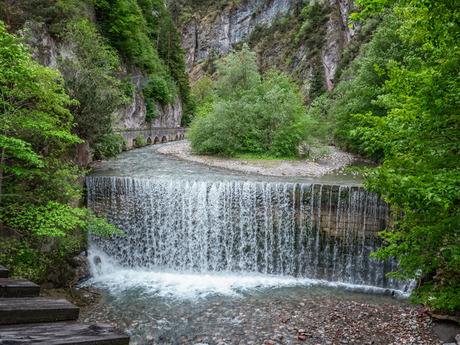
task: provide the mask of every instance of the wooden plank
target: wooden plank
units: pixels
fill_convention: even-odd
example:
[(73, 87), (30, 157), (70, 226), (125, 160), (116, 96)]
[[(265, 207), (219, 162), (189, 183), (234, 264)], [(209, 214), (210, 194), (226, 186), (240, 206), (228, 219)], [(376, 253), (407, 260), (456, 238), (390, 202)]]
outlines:
[(9, 274), (9, 269), (5, 268), (4, 266), (0, 265), (0, 278), (8, 278)]
[(33, 283), (27, 280), (23, 279), (18, 279), (0, 278), (0, 297), (37, 297), (40, 292), (40, 286)]
[(73, 320), (78, 319), (79, 313), (79, 308), (64, 299), (58, 299), (45, 297), (31, 298), (24, 297), (26, 298), (8, 298), (0, 299), (0, 325), (6, 325), (24, 323), (30, 323), (49, 322)]
[(128, 345), (130, 337), (108, 324), (81, 324), (71, 321), (65, 322), (33, 324), (27, 324), (4, 326), (0, 326), (0, 344), (6, 345), (13, 344), (35, 344), (58, 345)]

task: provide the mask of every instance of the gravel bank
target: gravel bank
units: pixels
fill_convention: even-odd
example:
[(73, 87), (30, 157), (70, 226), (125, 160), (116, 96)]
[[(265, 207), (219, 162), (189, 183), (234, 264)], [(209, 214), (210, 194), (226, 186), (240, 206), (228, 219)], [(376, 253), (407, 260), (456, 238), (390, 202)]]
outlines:
[(307, 176), (311, 177), (323, 175), (337, 169), (347, 166), (358, 157), (354, 155), (340, 150), (334, 147), (330, 147), (331, 153), (316, 162), (310, 160), (294, 161), (272, 160), (274, 161), (246, 159), (227, 158), (214, 156), (198, 155), (192, 153), (189, 141), (184, 141), (178, 143), (167, 145), (160, 148), (155, 152), (162, 154), (167, 154), (191, 161), (221, 168), (239, 171), (252, 174), (257, 174), (269, 176)]

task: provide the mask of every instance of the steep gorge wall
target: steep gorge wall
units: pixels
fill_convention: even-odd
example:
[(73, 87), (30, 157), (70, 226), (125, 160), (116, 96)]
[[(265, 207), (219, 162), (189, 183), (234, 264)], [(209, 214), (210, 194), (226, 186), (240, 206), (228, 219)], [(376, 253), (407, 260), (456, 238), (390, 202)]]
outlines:
[[(290, 44), (301, 24), (300, 13), (305, 4), (302, 0), (248, 0), (234, 4), (227, 1), (227, 6), (213, 7), (209, 8), (205, 11), (195, 13), (180, 26), (182, 41), (185, 52), (187, 68), (191, 75), (192, 83), (197, 80), (203, 74), (207, 62), (230, 52), (241, 42), (248, 42), (250, 46), (258, 55), (258, 64), (263, 70), (273, 67), (280, 69), (294, 76), (300, 83), (305, 85), (304, 93), (308, 92), (308, 85), (313, 76), (313, 65), (310, 51), (316, 48), (301, 43), (296, 45)], [(353, 0), (330, 0), (322, 5), (331, 9), (327, 17), (327, 27), (320, 54), (324, 89), (331, 91), (335, 84), (334, 75), (342, 56), (343, 49), (355, 34), (354, 30), (348, 27), (348, 18), (353, 8)], [(255, 39), (250, 35), (256, 30), (262, 31)], [(282, 26), (278, 25), (282, 21), (291, 22)]]
[[(38, 59), (42, 65), (55, 69), (59, 67), (59, 60), (75, 56), (74, 47), (57, 40), (50, 35), (41, 27), (36, 24), (29, 23), (27, 29), (27, 43), (35, 49), (34, 57)], [(130, 80), (136, 87), (133, 93), (132, 101), (124, 106), (118, 108), (114, 115), (113, 124), (114, 128), (145, 129), (149, 125), (145, 123), (146, 113), (146, 102), (142, 94), (139, 79), (135, 77)], [(173, 104), (162, 105), (157, 100), (156, 104), (157, 114), (152, 122), (152, 127), (175, 127), (181, 124), (182, 114), (183, 114), (182, 103), (178, 96)], [(139, 71), (133, 70), (125, 66), (127, 72), (133, 75), (139, 75)]]
[(186, 54), (187, 70), (191, 71), (195, 65), (202, 62), (215, 54), (222, 55), (228, 54), (232, 50), (234, 45), (240, 42), (248, 40), (251, 33), (256, 25), (265, 23), (270, 24), (275, 16), (289, 13), (298, 0), (275, 0), (268, 3), (264, 0), (251, 0), (241, 4), (237, 7), (230, 5), (226, 6), (222, 11), (216, 10), (212, 10), (206, 13), (196, 13), (193, 18), (182, 27), (182, 34), (183, 44)]

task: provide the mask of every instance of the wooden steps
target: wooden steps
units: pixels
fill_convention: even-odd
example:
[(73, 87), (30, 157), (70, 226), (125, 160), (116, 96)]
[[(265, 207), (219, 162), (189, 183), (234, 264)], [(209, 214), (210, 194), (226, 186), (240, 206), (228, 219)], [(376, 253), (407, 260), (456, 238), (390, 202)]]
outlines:
[(18, 279), (0, 278), (0, 298), (25, 297), (35, 297), (39, 296), (40, 290), (40, 286), (33, 283), (24, 279)]
[(129, 344), (129, 336), (122, 333), (109, 324), (80, 324), (76, 322), (55, 322), (53, 323), (25, 324), (4, 326), (0, 326), (0, 344), (35, 344), (58, 345), (78, 345), (82, 344), (93, 345), (124, 345)]
[(9, 270), (3, 266), (1, 264), (0, 267), (0, 278), (8, 278), (9, 274)]
[(24, 323), (30, 323), (49, 322), (73, 320), (77, 320), (79, 315), (79, 308), (64, 299), (42, 298), (4, 298), (0, 300), (0, 325), (6, 325)]
[(5, 277), (10, 271), (0, 265), (0, 345), (25, 344), (66, 345), (129, 345), (129, 336), (108, 324), (82, 324), (78, 323), (79, 308), (64, 299), (57, 299), (46, 297), (38, 297), (40, 290), (39, 286), (23, 279), (9, 279)]

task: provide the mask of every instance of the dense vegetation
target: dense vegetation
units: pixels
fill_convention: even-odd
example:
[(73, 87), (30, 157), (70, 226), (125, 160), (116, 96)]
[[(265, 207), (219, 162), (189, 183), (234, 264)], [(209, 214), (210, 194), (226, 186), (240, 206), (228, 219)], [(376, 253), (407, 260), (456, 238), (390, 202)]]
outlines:
[[(83, 174), (70, 159), (72, 144), (82, 142), (79, 138), (71, 133), (73, 118), (67, 107), (77, 104), (64, 91), (63, 81), (58, 72), (42, 66), (33, 60), (28, 52), (30, 48), (20, 42), (12, 35), (6, 33), (5, 28), (0, 26), (0, 105), (2, 109), (0, 116), (0, 218), (1, 230), (12, 235), (2, 238), (0, 245), (0, 262), (13, 269), (14, 275), (34, 279), (42, 278), (52, 262), (79, 251), (85, 245), (87, 232), (106, 233), (117, 230), (103, 221), (93, 216), (89, 210), (79, 207), (72, 207), (81, 197), (81, 187), (75, 182)], [(47, 252), (42, 249), (48, 247)]]
[(375, 191), (391, 204), (397, 218), (392, 227), (383, 232), (384, 246), (374, 255), (380, 258), (393, 256), (400, 260), (400, 271), (392, 273), (397, 277), (417, 279), (422, 283), (413, 295), (414, 300), (442, 309), (460, 309), (460, 245), (459, 202), (460, 198), (459, 145), (460, 55), (458, 45), (460, 37), (460, 10), (450, 1), (427, 2), (417, 1), (382, 2), (360, 1), (365, 10), (359, 15), (355, 15), (355, 19), (368, 15), (383, 16), (383, 21), (375, 32), (369, 44), (362, 47), (361, 54), (342, 75), (341, 82), (330, 95), (324, 95), (315, 100), (309, 110), (310, 115), (330, 123), (330, 133), (336, 143), (348, 149), (368, 155), (381, 161), (381, 167), (367, 171), (365, 184), (368, 189)]
[(366, 176), (366, 187), (382, 195), (399, 212), (403, 212), (403, 218), (382, 234), (386, 244), (375, 255), (381, 258), (393, 256), (400, 260), (400, 271), (394, 274), (399, 277), (424, 278), (424, 284), (414, 294), (415, 300), (425, 302), (437, 308), (460, 309), (460, 214), (459, 210), (460, 194), (460, 134), (459, 130), (460, 90), (460, 8), (454, 1), (383, 1), (376, 4), (366, 0), (359, 3), (366, 7), (362, 14), (382, 11), (381, 6), (392, 6), (392, 11), (403, 21), (397, 33), (406, 46), (411, 46), (400, 62), (392, 58), (384, 69), (376, 67), (380, 76), (384, 75), (386, 79), (382, 92), (376, 99), (388, 111), (384, 117), (371, 111), (354, 116), (363, 124), (356, 128), (356, 135), (360, 136), (370, 151), (383, 151), (384, 155), (382, 166)]
[[(184, 111), (183, 121), (186, 125), (193, 116), (194, 106), (191, 100), (188, 76), (185, 72), (185, 63), (178, 33), (170, 13), (161, 0), (127, 0), (107, 1), (71, 0), (67, 1), (55, 0), (32, 0), (16, 1), (9, 1), (9, 9), (13, 31), (27, 27), (50, 33), (57, 41), (64, 40), (70, 45), (76, 46), (78, 55), (92, 64), (79, 64), (85, 71), (78, 76), (83, 78), (83, 73), (100, 80), (94, 80), (94, 87), (98, 86), (104, 89), (119, 89), (109, 97), (115, 97), (105, 113), (93, 118), (110, 118), (114, 107), (118, 107), (127, 101), (126, 96), (131, 98), (134, 88), (129, 85), (131, 76), (141, 77), (140, 87), (147, 104), (147, 122), (151, 121), (156, 114), (156, 102), (165, 105), (169, 103), (175, 103), (178, 97), (182, 100)], [(93, 72), (101, 67), (105, 64), (104, 76), (100, 78)], [(5, 20), (5, 5), (2, 1), (0, 5), (1, 19)], [(89, 97), (92, 93), (87, 88), (82, 97)], [(110, 142), (107, 137), (97, 136), (105, 139), (96, 146), (104, 145), (104, 141)], [(98, 50), (114, 56), (96, 55)], [(78, 95), (74, 95), (83, 105), (88, 99), (78, 99)], [(99, 99), (101, 95), (94, 94), (94, 99)], [(83, 126), (77, 116), (77, 124)], [(67, 81), (67, 73), (63, 76)], [(94, 107), (96, 102), (90, 101)], [(91, 138), (82, 137), (87, 141)], [(93, 68), (92, 72), (86, 70)]]
[[(130, 0), (106, 1), (74, 0), (12, 0), (0, 3), (1, 19), (8, 20), (9, 27), (1, 27), (0, 48), (0, 80), (2, 109), (0, 119), (0, 232), (9, 236), (3, 237), (0, 244), (0, 263), (12, 269), (13, 275), (36, 280), (50, 279), (56, 283), (68, 285), (64, 262), (87, 246), (86, 240), (89, 230), (104, 234), (116, 230), (81, 207), (83, 190), (81, 184), (85, 171), (75, 165), (73, 161), (76, 145), (84, 141), (90, 145), (96, 159), (113, 157), (118, 153), (124, 139), (112, 129), (114, 113), (132, 102), (136, 87), (141, 88), (148, 108), (147, 123), (155, 116), (157, 107), (173, 103), (181, 97), (187, 116), (191, 116), (193, 109), (183, 55), (177, 31), (168, 11), (160, 0)], [(55, 60), (42, 50), (42, 39), (50, 36), (58, 48)], [(52, 65), (62, 73), (44, 67), (32, 58), (31, 52), (41, 62)], [(24, 41), (4, 31), (20, 31)], [(133, 84), (131, 73), (140, 77), (139, 85)], [(34, 49), (26, 45), (25, 41), (32, 42)]]
[(224, 65), (220, 66), (218, 83), (215, 91), (205, 96), (198, 110), (198, 116), (192, 123), (189, 134), (193, 149), (197, 152), (204, 152), (231, 155), (239, 153), (250, 153), (280, 157), (288, 157), (297, 156), (299, 146), (303, 140), (307, 125), (305, 113), (306, 109), (303, 105), (301, 96), (293, 83), (283, 74), (273, 71), (264, 75), (263, 81), (259, 73), (255, 61), (255, 54), (245, 45), (241, 51), (228, 55)]
[(190, 88), (185, 70), (185, 62), (178, 33), (169, 11), (164, 5), (164, 0), (119, 0), (115, 1), (95, 0), (95, 7), (99, 25), (104, 36), (108, 38), (111, 44), (131, 63), (141, 70), (148, 74), (144, 87), (144, 94), (147, 99), (147, 121), (151, 120), (155, 115), (155, 101), (159, 101), (163, 105), (174, 102), (179, 95), (184, 105), (184, 125), (190, 121), (194, 108), (190, 98)]

